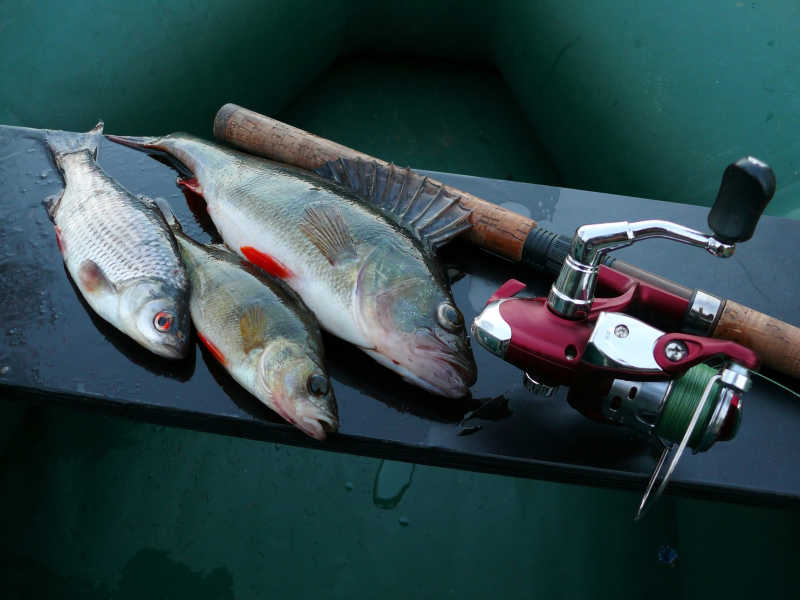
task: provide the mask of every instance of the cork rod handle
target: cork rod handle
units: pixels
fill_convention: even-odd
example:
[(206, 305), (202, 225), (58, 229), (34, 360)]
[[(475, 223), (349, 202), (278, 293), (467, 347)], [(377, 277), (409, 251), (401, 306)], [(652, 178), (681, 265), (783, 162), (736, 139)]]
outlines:
[(800, 328), (794, 326), (742, 305), (731, 300), (727, 300), (712, 337), (733, 340), (755, 351), (764, 365), (783, 373), (800, 378)]

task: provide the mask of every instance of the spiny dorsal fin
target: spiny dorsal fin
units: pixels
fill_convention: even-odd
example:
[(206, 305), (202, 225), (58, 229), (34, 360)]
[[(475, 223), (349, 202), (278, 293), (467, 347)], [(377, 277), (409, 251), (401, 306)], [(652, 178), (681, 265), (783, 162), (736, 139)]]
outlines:
[(255, 348), (258, 348), (264, 345), (264, 333), (267, 322), (266, 314), (262, 306), (258, 305), (251, 305), (245, 309), (240, 319), (240, 329), (243, 345), (243, 349), (246, 354)]
[(399, 168), (393, 165), (385, 166), (373, 161), (358, 159), (341, 158), (324, 164), (314, 171), (319, 175), (344, 185), (359, 196), (377, 207), (416, 238), (429, 250), (434, 251), (471, 226), (469, 218), (471, 211), (463, 207), (458, 194), (407, 168)]
[(357, 256), (352, 238), (339, 209), (332, 205), (316, 204), (306, 208), (303, 222), (300, 226), (301, 230), (329, 261), (332, 266)]

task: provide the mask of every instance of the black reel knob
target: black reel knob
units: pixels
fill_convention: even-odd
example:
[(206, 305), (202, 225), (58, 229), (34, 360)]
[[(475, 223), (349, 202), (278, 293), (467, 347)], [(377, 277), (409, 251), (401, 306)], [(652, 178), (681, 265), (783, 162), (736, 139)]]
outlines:
[(774, 194), (776, 185), (775, 175), (768, 165), (753, 157), (745, 157), (728, 166), (724, 172), (716, 200), (708, 216), (708, 224), (717, 239), (726, 243), (735, 243), (748, 240), (752, 237), (758, 221), (766, 206)]

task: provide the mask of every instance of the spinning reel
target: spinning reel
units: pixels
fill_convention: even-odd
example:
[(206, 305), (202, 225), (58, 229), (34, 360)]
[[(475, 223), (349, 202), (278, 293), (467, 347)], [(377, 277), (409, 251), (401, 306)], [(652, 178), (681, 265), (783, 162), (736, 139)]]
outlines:
[[(637, 520), (663, 491), (687, 445), (696, 452), (707, 451), (715, 442), (733, 439), (741, 421), (742, 397), (751, 387), (750, 371), (759, 367), (756, 354), (738, 343), (679, 332), (668, 333), (630, 314), (647, 314), (673, 327), (687, 315), (701, 326), (716, 314), (715, 297), (698, 292), (690, 301), (601, 264), (608, 253), (648, 238), (663, 238), (707, 249), (714, 257), (731, 257), (736, 243), (750, 239), (760, 216), (775, 190), (775, 178), (769, 166), (749, 156), (727, 167), (708, 220), (713, 236), (668, 221), (652, 220), (584, 225), (577, 229), (558, 276), (546, 299), (516, 297), (527, 286), (516, 280), (509, 280), (492, 295), (481, 313), (473, 320), (472, 335), (484, 348), (523, 370), (525, 387), (536, 393), (550, 395), (557, 386), (570, 385), (569, 404), (592, 420), (624, 426), (656, 439), (664, 448), (638, 509)], [(597, 285), (614, 295), (596, 298)], [(671, 451), (674, 456), (653, 493)]]

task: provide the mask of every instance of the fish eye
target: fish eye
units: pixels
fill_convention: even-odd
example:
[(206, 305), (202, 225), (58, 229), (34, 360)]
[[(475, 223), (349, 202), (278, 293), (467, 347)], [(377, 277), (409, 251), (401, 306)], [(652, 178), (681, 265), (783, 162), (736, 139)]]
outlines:
[(307, 381), (307, 390), (313, 395), (318, 396), (322, 396), (328, 393), (329, 389), (328, 379), (324, 375), (318, 374), (312, 374)]
[(437, 309), (437, 319), (440, 325), (445, 329), (451, 332), (455, 332), (461, 330), (464, 325), (463, 317), (457, 308), (447, 301), (440, 303)]
[(155, 328), (160, 332), (164, 332), (168, 331), (171, 327), (173, 322), (173, 316), (169, 313), (165, 311), (160, 311), (155, 315), (153, 323)]

